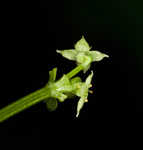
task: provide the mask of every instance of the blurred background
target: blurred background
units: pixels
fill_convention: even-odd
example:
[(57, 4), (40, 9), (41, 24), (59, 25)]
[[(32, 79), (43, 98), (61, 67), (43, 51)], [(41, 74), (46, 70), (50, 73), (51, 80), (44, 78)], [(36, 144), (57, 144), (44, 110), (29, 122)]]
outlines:
[[(71, 62), (56, 53), (56, 49), (70, 49), (74, 47), (74, 45), (83, 35), (93, 50), (98, 50), (109, 55), (110, 59), (105, 59), (97, 63), (93, 63), (91, 69), (94, 71), (93, 84), (92, 90), (95, 92), (89, 96), (89, 103), (85, 105), (78, 119), (75, 119), (76, 108), (78, 99), (66, 101), (66, 102), (59, 105), (58, 109), (54, 112), (48, 112), (44, 103), (38, 104), (16, 115), (3, 123), (2, 126), (9, 128), (8, 132), (12, 134), (25, 134), (29, 131), (30, 133), (35, 134), (35, 131), (40, 132), (45, 129), (61, 124), (61, 125), (79, 123), (100, 122), (104, 123), (125, 119), (131, 116), (132, 112), (143, 112), (143, 104), (141, 96), (142, 88), (143, 61), (142, 42), (143, 41), (142, 36), (143, 31), (142, 26), (142, 9), (140, 4), (134, 3), (128, 0), (124, 1), (125, 0), (91, 0), (87, 1), (79, 0), (70, 0), (54, 1), (50, 2), (40, 1), (38, 9), (28, 8), (23, 4), (24, 9), (20, 10), (13, 9), (2, 11), (1, 16), (1, 80), (2, 94), (0, 104), (0, 108), (1, 108), (22, 97), (44, 86), (48, 80), (48, 72), (54, 67), (58, 67), (58, 73), (57, 78), (61, 78), (62, 74), (67, 73), (76, 66), (74, 62)], [(86, 74), (80, 73), (79, 74), (84, 80), (90, 72), (89, 70)]]

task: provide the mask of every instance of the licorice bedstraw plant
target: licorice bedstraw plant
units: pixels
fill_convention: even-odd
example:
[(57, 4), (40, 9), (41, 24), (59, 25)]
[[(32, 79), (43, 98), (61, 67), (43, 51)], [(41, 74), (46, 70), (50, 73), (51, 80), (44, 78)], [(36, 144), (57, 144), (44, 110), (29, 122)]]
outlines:
[(83, 70), (85, 74), (90, 68), (92, 62), (99, 61), (103, 59), (105, 57), (109, 57), (109, 56), (98, 51), (91, 50), (91, 48), (83, 36), (82, 37), (74, 46), (75, 49), (65, 50), (57, 50), (57, 52), (61, 54), (64, 57), (70, 60), (75, 61), (76, 61), (77, 67), (68, 73), (63, 75), (60, 79), (56, 80), (56, 78), (57, 68), (52, 69), (54, 70), (49, 71), (49, 80), (48, 82), (43, 88), (36, 91), (12, 103), (5, 107), (0, 110), (0, 122), (2, 122), (12, 116), (28, 108), (33, 105), (43, 101), (45, 102), (47, 107), (49, 111), (53, 111), (57, 109), (58, 103), (63, 102), (67, 99), (70, 98), (74, 98), (74, 96), (78, 96), (79, 100), (77, 106), (77, 110), (76, 117), (78, 117), (81, 109), (83, 108), (84, 104), (84, 103), (88, 102), (88, 93), (92, 93), (92, 91), (88, 89), (93, 86), (92, 85), (91, 83), (93, 75), (93, 71), (91, 71), (91, 73), (84, 82), (82, 81), (80, 77), (74, 77), (76, 74)]

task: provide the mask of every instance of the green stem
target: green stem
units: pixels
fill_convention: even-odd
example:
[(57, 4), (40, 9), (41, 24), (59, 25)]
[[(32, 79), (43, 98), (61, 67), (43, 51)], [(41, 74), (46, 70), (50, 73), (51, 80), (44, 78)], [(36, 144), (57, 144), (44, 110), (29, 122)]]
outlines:
[[(49, 93), (47, 87), (45, 87), (32, 93), (14, 102), (9, 105), (4, 107), (5, 108), (0, 109), (0, 122), (2, 122), (7, 119), (20, 112), (28, 108), (33, 105), (38, 103), (49, 97)], [(67, 75), (68, 78), (72, 78), (74, 76), (82, 70), (83, 70), (83, 67), (80, 65), (78, 66), (70, 72)]]
[(81, 65), (78, 66), (70, 72), (67, 74), (67, 76), (69, 79), (76, 75), (78, 73), (82, 70), (83, 70), (83, 66)]
[(46, 88), (42, 88), (42, 89), (36, 91), (20, 99), (5, 107), (0, 110), (0, 122), (2, 122), (10, 117), (11, 117), (16, 114), (20, 112), (25, 109), (26, 109), (35, 104), (40, 102), (49, 97), (49, 95), (47, 91), (46, 92)]

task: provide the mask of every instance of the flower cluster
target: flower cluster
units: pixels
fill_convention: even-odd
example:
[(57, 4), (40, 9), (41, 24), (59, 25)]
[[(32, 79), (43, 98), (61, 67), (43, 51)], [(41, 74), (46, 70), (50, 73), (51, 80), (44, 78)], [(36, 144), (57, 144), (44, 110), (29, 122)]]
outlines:
[(33, 105), (43, 101), (45, 102), (47, 107), (49, 111), (53, 111), (57, 109), (58, 105), (58, 102), (63, 102), (68, 98), (72, 98), (78, 95), (79, 99), (79, 100), (77, 104), (77, 108), (76, 117), (78, 117), (81, 110), (86, 102), (88, 102), (88, 93), (92, 93), (93, 92), (89, 90), (92, 85), (91, 84), (92, 79), (93, 75), (93, 71), (91, 71), (91, 74), (86, 78), (85, 82), (82, 81), (80, 77), (74, 77), (75, 75), (81, 71), (86, 72), (90, 67), (92, 62), (99, 61), (106, 57), (110, 57), (109, 56), (98, 51), (92, 50), (91, 52), (91, 48), (83, 36), (82, 37), (74, 46), (74, 49), (66, 50), (57, 50), (58, 54), (59, 53), (64, 57), (68, 59), (76, 62), (77, 66), (77, 67), (72, 70), (67, 74), (62, 76), (59, 80), (56, 80), (57, 68), (55, 68), (49, 72), (49, 80), (45, 87), (34, 92), (28, 95), (21, 98), (15, 102), (1, 109), (0, 110), (0, 122), (1, 122), (26, 109)]
[(81, 78), (80, 77), (76, 77), (72, 79), (67, 79), (69, 78), (65, 75), (63, 75), (63, 77), (57, 81), (55, 81), (56, 77), (56, 74), (57, 70), (55, 67), (53, 70), (49, 72), (49, 81), (47, 85), (48, 91), (50, 91), (50, 96), (49, 98), (45, 100), (48, 110), (53, 111), (57, 108), (58, 104), (57, 99), (59, 102), (63, 102), (65, 99), (70, 98), (71, 98), (71, 95), (80, 97), (80, 100), (78, 101), (77, 108), (77, 112), (76, 117), (78, 117), (81, 109), (82, 109), (85, 102), (87, 102), (88, 95), (89, 89), (91, 86), (91, 82), (93, 75), (93, 70), (91, 73), (87, 78), (85, 82), (82, 82)]
[[(91, 73), (83, 83), (80, 77), (76, 77), (71, 79), (66, 75), (63, 75), (59, 80), (55, 81), (56, 80), (56, 76), (57, 70), (55, 67), (53, 70), (49, 72), (49, 81), (47, 85), (48, 91), (50, 91), (49, 93), (50, 97), (45, 101), (49, 110), (52, 111), (56, 109), (58, 105), (58, 100), (59, 102), (63, 102), (66, 100), (64, 99), (70, 98), (74, 96), (78, 96), (79, 98), (79, 100), (77, 106), (77, 110), (76, 117), (78, 117), (80, 112), (83, 107), (85, 102), (88, 102), (88, 93), (91, 92), (89, 89), (92, 85), (91, 86), (91, 82), (93, 75), (93, 71), (91, 71)], [(104, 58), (109, 56), (98, 51), (93, 51), (95, 50), (89, 51), (92, 49), (91, 48), (83, 36), (82, 37), (74, 46), (75, 49), (65, 50), (57, 50), (57, 52), (61, 54), (64, 57), (70, 60), (76, 61), (77, 65), (78, 65), (82, 66), (84, 74), (90, 67), (92, 62), (99, 61), (100, 61)]]

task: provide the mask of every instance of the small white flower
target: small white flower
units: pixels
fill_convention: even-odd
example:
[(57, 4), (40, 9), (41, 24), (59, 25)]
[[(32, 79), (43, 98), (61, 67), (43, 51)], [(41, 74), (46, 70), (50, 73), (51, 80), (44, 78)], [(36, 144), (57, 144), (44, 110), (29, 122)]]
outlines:
[(98, 51), (93, 50), (91, 51), (90, 52), (91, 48), (85, 39), (83, 35), (82, 38), (76, 43), (74, 47), (76, 49), (64, 50), (57, 50), (57, 52), (61, 54), (64, 57), (70, 60), (76, 61), (77, 65), (82, 65), (84, 69), (84, 73), (89, 69), (92, 62), (96, 61), (100, 61), (104, 58), (109, 56), (105, 54)]

